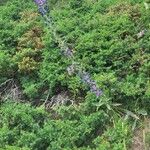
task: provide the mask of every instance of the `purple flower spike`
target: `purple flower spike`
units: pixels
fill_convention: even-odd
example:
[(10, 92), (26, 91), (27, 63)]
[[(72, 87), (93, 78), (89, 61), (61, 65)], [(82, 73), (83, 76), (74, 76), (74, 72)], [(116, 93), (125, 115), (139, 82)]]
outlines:
[(37, 5), (39, 6), (43, 6), (46, 2), (46, 0), (34, 0)]
[[(102, 91), (97, 87), (97, 83), (91, 78), (89, 73), (81, 70), (83, 68), (78, 68), (81, 66), (77, 66), (78, 62), (76, 62), (72, 61), (72, 64), (68, 67), (67, 68), (68, 73), (69, 75), (73, 75), (73, 74), (77, 73), (82, 81), (86, 84), (87, 84), (90, 89), (90, 91), (96, 95), (97, 97), (97, 98), (102, 95)], [(51, 18), (46, 15), (48, 11), (48, 9), (47, 0), (35, 0), (33, 1), (37, 4), (38, 8), (39, 11), (42, 16), (44, 17), (46, 24), (50, 25), (50, 28), (53, 24), (53, 21), (52, 23)], [(65, 41), (60, 40), (63, 44), (61, 48), (61, 44), (60, 47), (62, 50), (64, 55), (70, 60), (75, 57), (73, 56), (74, 54), (73, 49), (70, 48), (66, 46), (68, 44), (63, 42)], [(142, 30), (141, 32), (137, 34), (137, 37), (140, 38), (144, 36), (145, 32), (145, 30)], [(54, 31), (54, 36), (57, 41), (57, 37)]]

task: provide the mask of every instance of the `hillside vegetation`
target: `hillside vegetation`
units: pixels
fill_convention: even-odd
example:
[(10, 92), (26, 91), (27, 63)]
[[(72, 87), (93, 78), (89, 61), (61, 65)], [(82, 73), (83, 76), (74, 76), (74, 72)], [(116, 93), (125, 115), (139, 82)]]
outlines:
[[(87, 150), (134, 150), (134, 132), (139, 129), (143, 129), (145, 120), (149, 122), (150, 110), (150, 1), (148, 0), (47, 0), (47, 15), (53, 22), (49, 26), (43, 16), (39, 13), (37, 5), (32, 1), (28, 0), (24, 1), (18, 0), (2, 0), (0, 3), (0, 149), (13, 150), (72, 150), (76, 149)], [(149, 150), (150, 144), (150, 122), (149, 125), (143, 133), (144, 145), (145, 150)], [(66, 57), (64, 53), (64, 44), (71, 50), (71, 57)], [(136, 147), (135, 150), (143, 150), (140, 148)]]

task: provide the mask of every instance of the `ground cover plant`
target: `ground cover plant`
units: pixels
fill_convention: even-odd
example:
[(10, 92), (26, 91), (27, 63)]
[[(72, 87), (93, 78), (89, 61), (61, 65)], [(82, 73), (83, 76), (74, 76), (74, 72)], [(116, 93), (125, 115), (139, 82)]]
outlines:
[[(123, 1), (119, 0), (61, 0), (53, 0), (41, 1), (42, 3), (32, 1), (8, 0), (3, 0), (0, 4), (0, 107), (0, 149), (21, 149), (25, 150), (32, 149), (43, 150), (75, 149), (122, 150), (135, 149), (132, 147), (134, 132), (141, 127), (143, 118), (149, 118), (150, 113), (150, 12), (150, 0), (127, 0)], [(143, 137), (145, 142), (145, 148), (149, 147), (149, 133), (150, 127), (147, 127), (146, 132)]]

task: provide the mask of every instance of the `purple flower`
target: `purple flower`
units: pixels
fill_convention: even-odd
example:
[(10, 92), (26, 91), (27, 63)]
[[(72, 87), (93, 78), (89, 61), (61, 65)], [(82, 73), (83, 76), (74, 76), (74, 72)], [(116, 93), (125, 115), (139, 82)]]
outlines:
[(38, 9), (40, 13), (42, 16), (46, 14), (48, 12), (43, 8), (45, 7), (39, 7), (39, 9)]
[(47, 13), (48, 7), (46, 4), (46, 0), (34, 0), (36, 4), (37, 4), (39, 8), (38, 9), (41, 15), (43, 16)]
[(86, 76), (83, 76), (83, 81), (87, 83), (90, 83), (90, 79), (88, 75), (84, 75)]
[(46, 0), (34, 0), (37, 5), (39, 6), (43, 6), (46, 2)]
[(64, 51), (64, 55), (68, 57), (72, 57), (73, 55), (73, 50), (69, 48), (68, 48)]
[(88, 73), (84, 72), (83, 73), (81, 76), (82, 80), (87, 83), (88, 82), (89, 84), (90, 80), (90, 75)]
[(97, 89), (97, 88), (95, 84), (91, 86), (91, 89), (94, 91), (98, 90)]
[(90, 91), (96, 95), (98, 97), (102, 95), (102, 91), (96, 86), (96, 82), (91, 79), (89, 74), (86, 72), (82, 72), (81, 74), (80, 72), (80, 76), (83, 82), (87, 84), (90, 88)]
[(102, 95), (102, 91), (98, 89), (95, 93), (97, 97), (101, 96)]

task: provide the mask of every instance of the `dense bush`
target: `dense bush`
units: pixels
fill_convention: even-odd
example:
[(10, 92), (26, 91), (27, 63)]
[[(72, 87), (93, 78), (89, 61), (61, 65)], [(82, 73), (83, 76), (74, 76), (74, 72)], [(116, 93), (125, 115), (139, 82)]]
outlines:
[[(0, 21), (0, 93), (2, 88), (7, 93), (8, 87), (5, 81), (12, 79), (22, 94), (22, 100), (28, 103), (32, 101), (32, 105), (42, 106), (35, 108), (27, 104), (5, 103), (1, 105), (0, 114), (0, 148), (11, 149), (41, 149), (98, 149), (103, 150), (107, 149), (120, 150), (125, 149), (130, 142), (130, 125), (122, 119), (117, 119), (125, 112), (135, 118), (138, 118), (132, 113), (146, 112), (143, 114), (149, 114), (150, 110), (150, 78), (149, 74), (150, 70), (150, 5), (149, 1), (139, 0), (108, 0), (104, 1), (100, 0), (48, 0), (49, 11), (47, 15), (51, 17), (53, 21), (53, 28), (49, 28), (45, 23), (44, 18), (38, 13), (38, 9), (34, 2), (27, 0), (26, 2), (18, 0), (2, 0), (0, 8), (1, 12)], [(67, 71), (68, 67), (73, 65), (72, 63), (79, 64), (79, 69), (89, 73), (92, 79), (97, 82), (97, 86), (103, 91), (102, 97), (97, 97), (91, 92), (89, 87), (83, 82), (78, 73), (69, 75)], [(72, 105), (66, 104), (67, 105), (52, 108), (48, 108), (47, 103), (51, 103), (53, 99), (64, 92)], [(62, 50), (58, 41), (54, 35), (53, 31), (60, 38), (73, 50), (74, 58), (69, 58), (65, 57)], [(50, 113), (43, 110), (44, 104)], [(113, 128), (111, 122), (115, 122)], [(146, 2), (146, 7), (143, 2)], [(42, 103), (46, 100), (46, 103)]]
[[(60, 7), (57, 11), (52, 11), (53, 17), (57, 20), (55, 21), (57, 32), (66, 38), (67, 42), (73, 46), (75, 52), (76, 58), (82, 65), (87, 70), (93, 74), (95, 74), (95, 79), (103, 89), (104, 91), (108, 91), (107, 94), (115, 101), (123, 103), (130, 103), (131, 108), (137, 101), (140, 101), (140, 107), (142, 107), (149, 104), (149, 97), (147, 91), (149, 88), (149, 78), (148, 73), (149, 69), (149, 38), (150, 34), (149, 25), (149, 10), (145, 11), (143, 3), (131, 4), (135, 1), (127, 2), (117, 2), (117, 4), (110, 6), (111, 2), (106, 3), (100, 2), (95, 2), (89, 1), (85, 5), (84, 1), (80, 2), (73, 10), (72, 7), (73, 2), (69, 5), (65, 5), (65, 9)], [(139, 38), (137, 36), (142, 30), (146, 30), (143, 36)], [(101, 7), (97, 10), (95, 7), (101, 6), (106, 5), (103, 9), (105, 8), (105, 11), (99, 10)]]
[(91, 113), (90, 115), (85, 113), (82, 109), (78, 109), (74, 107), (66, 107), (57, 109), (54, 117), (52, 114), (48, 114), (44, 111), (44, 107), (40, 107), (34, 108), (28, 104), (6, 103), (1, 106), (0, 113), (0, 120), (1, 118), (0, 126), (0, 147), (4, 148), (8, 145), (22, 147), (32, 149), (59, 149), (66, 148), (70, 149), (82, 147), (86, 145), (92, 145), (92, 141), (98, 134), (98, 132), (102, 131), (106, 122), (108, 122), (108, 118), (104, 111), (99, 111)]
[[(79, 2), (71, 1), (67, 4), (62, 2), (52, 2), (55, 9), (50, 10), (53, 18), (57, 33), (72, 47), (75, 53), (75, 61), (79, 62), (83, 69), (91, 73), (99, 85), (108, 96), (114, 101), (128, 104), (130, 101), (130, 106), (133, 107), (135, 103), (139, 105), (138, 107), (146, 107), (149, 103), (149, 78), (148, 74), (149, 70), (149, 37), (150, 33), (149, 28), (149, 9), (145, 10), (143, 3), (132, 0), (124, 2), (118, 0), (118, 1), (99, 2), (87, 1), (89, 2), (81, 1)], [(78, 78), (77, 76), (68, 76), (66, 70), (67, 66), (71, 65), (71, 61), (62, 56), (61, 50), (59, 48), (52, 35), (52, 31), (40, 23), (41, 17), (36, 12), (35, 7), (31, 8), (34, 4), (32, 3), (26, 3), (27, 8), (19, 2), (14, 2), (12, 1), (1, 7), (2, 11), (1, 34), (2, 55), (4, 55), (4, 50), (6, 56), (11, 55), (10, 60), (2, 61), (2, 70), (8, 68), (3, 76), (6, 78), (12, 76), (12, 72), (14, 72), (22, 84), (21, 86), (27, 90), (31, 87), (26, 87), (28, 78), (30, 78), (30, 83), (37, 84), (41, 83), (36, 91), (41, 91), (41, 89), (50, 88), (53, 93), (58, 87), (66, 88), (75, 96), (80, 95), (80, 91), (86, 92), (87, 90)], [(143, 37), (138, 38), (138, 33), (142, 32), (144, 31)], [(33, 98), (29, 92), (25, 92), (29, 98)], [(27, 80), (22, 81), (22, 78), (26, 78)], [(140, 104), (136, 102), (140, 100)]]

